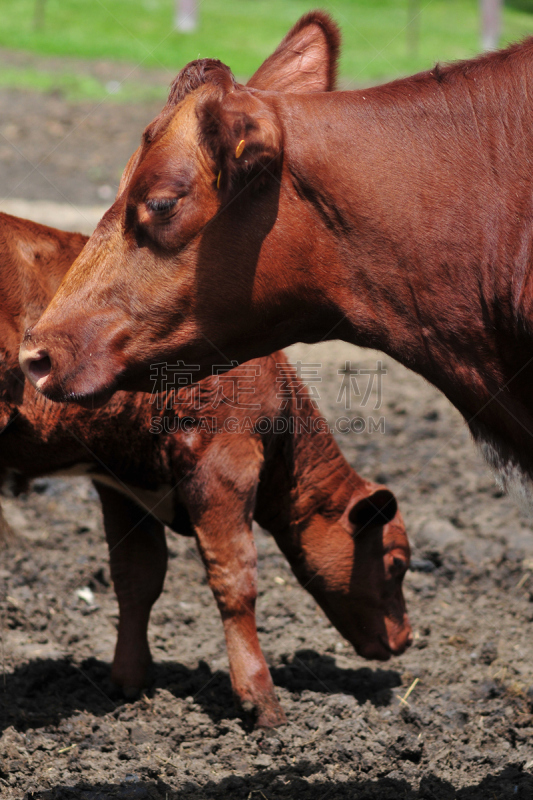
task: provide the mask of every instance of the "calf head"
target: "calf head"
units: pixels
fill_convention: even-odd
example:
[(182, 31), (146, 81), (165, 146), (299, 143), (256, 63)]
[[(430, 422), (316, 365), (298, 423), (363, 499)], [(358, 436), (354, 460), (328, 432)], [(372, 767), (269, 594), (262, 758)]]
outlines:
[(16, 407), (22, 403), (24, 391), (24, 378), (20, 370), (18, 356), (20, 341), (26, 327), (37, 320), (46, 307), (70, 266), (82, 249), (88, 238), (79, 234), (56, 230), (31, 221), (0, 213), (0, 251), (2, 255), (0, 270), (0, 329), (2, 333), (0, 343), (0, 433), (11, 419)]
[[(209, 374), (215, 351), (221, 364), (244, 356), (242, 331), (261, 316), (257, 339), (268, 329), (276, 334), (258, 348), (265, 355), (293, 338), (285, 328), (282, 274), (276, 299), (272, 297), (272, 278), (256, 274), (260, 251), (277, 221), (283, 156), (283, 130), (275, 108), (280, 92), (306, 93), (333, 90), (339, 42), (338, 30), (327, 16), (315, 11), (299, 21), (245, 87), (237, 83), (228, 68), (216, 60), (194, 61), (182, 70), (172, 85), (166, 108), (144, 131), (141, 145), (126, 167), (115, 203), (104, 216), (84, 250), (73, 265), (41, 320), (27, 330), (21, 352), (21, 365), (34, 386), (54, 400), (80, 399), (88, 395), (104, 395), (117, 388), (151, 389), (150, 364), (178, 358), (202, 367), (196, 378)], [(229, 305), (239, 313), (227, 314)]]
[(314, 597), (338, 631), (352, 644), (359, 655), (371, 659), (387, 660), (392, 655), (401, 654), (412, 641), (411, 627), (407, 615), (402, 589), (402, 582), (409, 565), (410, 550), (403, 521), (393, 494), (387, 489), (365, 482), (364, 486), (354, 492), (343, 514), (338, 521), (332, 523), (319, 514), (315, 514), (301, 534), (301, 556), (292, 560), (293, 569), (300, 582)]

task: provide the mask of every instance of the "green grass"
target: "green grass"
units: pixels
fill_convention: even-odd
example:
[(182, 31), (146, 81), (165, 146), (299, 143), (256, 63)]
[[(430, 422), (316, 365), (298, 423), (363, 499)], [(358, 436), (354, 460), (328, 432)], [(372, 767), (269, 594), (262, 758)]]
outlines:
[[(343, 50), (341, 72), (345, 79), (359, 84), (373, 82), (427, 68), (435, 62), (469, 57), (479, 51), (479, 27), (478, 0), (420, 0), (418, 47), (409, 46), (407, 38), (408, 0), (323, 0), (315, 3), (297, 0), (203, 0), (200, 4), (200, 29), (193, 34), (178, 34), (172, 30), (173, 0), (47, 0), (45, 23), (42, 30), (34, 30), (33, 19), (35, 0), (0, 0), (0, 46), (26, 50), (36, 54), (126, 61), (146, 67), (164, 67), (174, 74), (187, 62), (199, 56), (215, 56), (226, 62), (239, 77), (249, 76), (275, 47), (291, 25), (300, 15), (317, 6), (329, 11), (343, 30)], [(97, 97), (106, 89), (94, 79), (65, 76), (60, 80), (52, 74), (31, 74), (31, 69), (21, 76), (2, 70), (0, 84), (48, 88), (56, 81), (64, 81), (58, 88), (74, 95)], [(533, 33), (533, 15), (517, 8), (505, 7), (503, 44)]]
[[(39, 70), (32, 68), (0, 68), (0, 88), (4, 88), (48, 92), (59, 92), (66, 98), (70, 100), (90, 100), (99, 101), (116, 95), (110, 94), (104, 83), (91, 76), (67, 72), (54, 72)], [(149, 101), (158, 99), (164, 101), (168, 93), (167, 88), (164, 84), (158, 89), (154, 87), (134, 86), (130, 84), (124, 84), (120, 89), (120, 94), (116, 96), (121, 102)]]

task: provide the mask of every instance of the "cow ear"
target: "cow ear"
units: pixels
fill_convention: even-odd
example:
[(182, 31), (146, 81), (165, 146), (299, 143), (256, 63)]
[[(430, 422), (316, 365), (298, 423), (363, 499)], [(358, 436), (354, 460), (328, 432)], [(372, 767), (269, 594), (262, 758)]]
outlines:
[(215, 178), (217, 189), (227, 195), (250, 183), (254, 189), (259, 189), (279, 173), (282, 147), (282, 131), (275, 111), (267, 102), (245, 90), (239, 90), (220, 97), (207, 99), (198, 110), (200, 133), (201, 140), (207, 148), (215, 163)]
[(353, 527), (353, 533), (355, 537), (364, 530), (376, 527), (380, 527), (392, 521), (396, 514), (398, 509), (397, 502), (393, 494), (387, 489), (381, 488), (355, 502), (348, 512), (348, 519)]
[(340, 42), (340, 30), (328, 15), (317, 10), (303, 16), (289, 32), (275, 51), (262, 65), (247, 83), (249, 87), (280, 92), (305, 93), (331, 91), (335, 88)]

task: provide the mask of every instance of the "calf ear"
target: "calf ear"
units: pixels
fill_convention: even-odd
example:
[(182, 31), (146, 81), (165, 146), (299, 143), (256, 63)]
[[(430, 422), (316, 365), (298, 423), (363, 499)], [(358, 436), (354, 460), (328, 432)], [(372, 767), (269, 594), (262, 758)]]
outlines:
[(396, 514), (398, 509), (397, 502), (393, 494), (387, 489), (379, 489), (355, 502), (348, 512), (348, 519), (353, 527), (355, 536), (362, 532), (363, 530), (382, 526), (392, 521)]
[(296, 93), (305, 93), (331, 91), (335, 88), (340, 42), (340, 30), (328, 15), (317, 10), (304, 15), (289, 32), (275, 51), (262, 65), (248, 82), (248, 86), (260, 89)]
[(217, 98), (211, 98), (205, 101), (198, 111), (201, 140), (206, 146), (215, 162), (215, 178), (217, 187), (223, 195), (239, 189), (250, 182), (256, 190), (262, 186), (279, 172), (282, 146), (282, 134), (280, 124), (273, 108), (261, 99), (245, 90), (239, 90)]

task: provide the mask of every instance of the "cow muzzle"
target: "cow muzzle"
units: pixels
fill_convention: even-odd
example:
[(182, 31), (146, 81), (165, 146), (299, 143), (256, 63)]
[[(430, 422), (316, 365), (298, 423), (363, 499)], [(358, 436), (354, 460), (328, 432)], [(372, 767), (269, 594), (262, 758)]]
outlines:
[(368, 641), (354, 645), (357, 652), (363, 658), (371, 660), (387, 661), (393, 656), (399, 656), (412, 644), (413, 638), (411, 625), (406, 617), (403, 624), (393, 631), (389, 630), (378, 635)]
[(29, 328), (19, 351), (19, 361), (22, 371), (35, 388), (49, 399), (60, 402), (73, 401), (85, 407), (95, 408), (108, 400), (115, 388), (115, 381), (123, 370), (123, 364), (116, 352), (119, 348), (112, 347), (113, 336), (102, 336), (100, 343), (93, 340), (79, 342), (68, 337), (55, 337), (50, 341), (43, 335), (38, 336)]
[(43, 392), (44, 388), (52, 370), (52, 361), (47, 351), (42, 348), (28, 347), (22, 343), (19, 354), (19, 360), (20, 366), (24, 373), (37, 390)]

